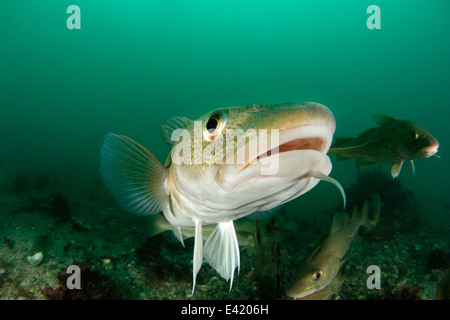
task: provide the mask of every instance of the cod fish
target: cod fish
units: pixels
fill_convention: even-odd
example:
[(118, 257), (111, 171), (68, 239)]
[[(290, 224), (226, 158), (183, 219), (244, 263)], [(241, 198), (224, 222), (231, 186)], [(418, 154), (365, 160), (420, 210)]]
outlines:
[(375, 194), (372, 198), (371, 203), (374, 213), (372, 220), (369, 219), (369, 203), (365, 201), (361, 214), (356, 206), (351, 217), (344, 212), (335, 214), (329, 235), (317, 245), (302, 263), (299, 269), (291, 287), (287, 290), (287, 295), (296, 299), (304, 299), (308, 296), (326, 298), (332, 297), (330, 293), (333, 289), (334, 285), (333, 281), (341, 282), (338, 276), (340, 269), (346, 260), (345, 256), (349, 248), (361, 225), (370, 228), (374, 227), (377, 223), (379, 218), (381, 203), (379, 195)]
[(398, 177), (402, 167), (403, 161), (411, 161), (412, 168), (414, 173), (414, 159), (427, 158), (437, 153), (439, 145), (438, 141), (428, 132), (412, 121), (406, 120), (397, 120), (391, 117), (379, 114), (375, 114), (373, 118), (379, 127), (371, 128), (361, 133), (358, 137), (352, 138), (336, 138), (329, 152), (338, 154), (338, 159), (360, 158), (363, 164), (369, 165), (378, 162), (395, 162), (391, 169), (391, 174), (393, 178)]
[(436, 290), (436, 299), (439, 300), (450, 300), (450, 269), (449, 269), (439, 283)]
[[(111, 133), (106, 135), (100, 153), (100, 171), (105, 184), (114, 199), (122, 208), (130, 213), (143, 216), (163, 212), (165, 218), (172, 225), (176, 236), (183, 243), (182, 228), (194, 228), (193, 279), (192, 295), (195, 288), (196, 276), (200, 269), (204, 258), (224, 279), (229, 280), (231, 291), (235, 269), (240, 267), (240, 253), (233, 221), (259, 211), (266, 211), (294, 199), (310, 190), (322, 179), (331, 182), (339, 188), (345, 201), (345, 194), (340, 184), (328, 176), (333, 166), (327, 155), (336, 126), (334, 116), (328, 108), (318, 103), (306, 102), (224, 108), (208, 113), (195, 121), (180, 116), (172, 119), (161, 129), (166, 142), (173, 144), (165, 166), (147, 149), (128, 137)], [(217, 226), (203, 244), (202, 228), (209, 225)]]

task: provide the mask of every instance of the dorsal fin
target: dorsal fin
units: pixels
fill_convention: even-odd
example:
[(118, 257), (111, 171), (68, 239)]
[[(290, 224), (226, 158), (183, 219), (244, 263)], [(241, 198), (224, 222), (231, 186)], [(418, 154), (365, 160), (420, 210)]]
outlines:
[(172, 146), (174, 142), (178, 141), (179, 134), (177, 134), (176, 130), (179, 129), (185, 129), (192, 125), (194, 121), (185, 117), (173, 117), (163, 124), (161, 128), (161, 135), (165, 142)]
[(372, 116), (374, 121), (379, 125), (385, 125), (390, 123), (395, 120), (394, 118), (381, 114), (375, 114)]

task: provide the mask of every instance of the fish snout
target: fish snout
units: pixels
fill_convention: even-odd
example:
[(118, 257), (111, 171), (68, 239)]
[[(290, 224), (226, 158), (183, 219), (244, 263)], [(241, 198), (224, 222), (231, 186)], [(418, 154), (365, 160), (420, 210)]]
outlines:
[(431, 156), (436, 155), (436, 154), (438, 151), (439, 146), (439, 142), (436, 140), (435, 139), (432, 143), (427, 146), (428, 147), (423, 148), (421, 153), (427, 158)]

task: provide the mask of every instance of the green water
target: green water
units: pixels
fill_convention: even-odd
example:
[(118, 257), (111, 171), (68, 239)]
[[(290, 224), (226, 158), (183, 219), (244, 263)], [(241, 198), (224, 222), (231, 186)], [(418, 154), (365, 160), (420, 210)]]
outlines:
[[(450, 81), (450, 2), (446, 0), (394, 1), (293, 1), (198, 1), (194, 0), (174, 1), (88, 1), (76, 0), (18, 1), (0, 0), (0, 176), (5, 179), (18, 172), (30, 174), (46, 172), (67, 177), (74, 192), (83, 192), (95, 180), (102, 189), (99, 172), (99, 149), (106, 133), (113, 132), (129, 136), (149, 148), (163, 162), (170, 150), (160, 138), (160, 125), (174, 115), (196, 118), (218, 107), (298, 101), (315, 101), (328, 106), (334, 113), (337, 124), (336, 136), (353, 136), (374, 125), (370, 115), (380, 113), (414, 121), (433, 134), (440, 142), (439, 158), (416, 160), (416, 174), (406, 163), (400, 176), (402, 183), (417, 194), (425, 218), (449, 225), (448, 210), (449, 153)], [(322, 183), (294, 203), (307, 210), (316, 207), (330, 208), (340, 203), (340, 194), (331, 186)], [(356, 170), (353, 161), (338, 163), (332, 157), (334, 168), (330, 175), (347, 185), (355, 180)], [(368, 29), (366, 22), (370, 15), (365, 10), (375, 3), (381, 10), (381, 29)], [(68, 29), (66, 22), (71, 15), (65, 11), (73, 3), (81, 9), (81, 29)], [(390, 166), (382, 168), (389, 173)]]
[[(449, 178), (446, 162), (447, 120), (450, 97), (450, 36), (449, 1), (316, 1), (309, 3), (302, 1), (81, 1), (74, 3), (67, 1), (1, 1), (0, 6), (0, 140), (4, 170), (48, 168), (74, 172), (81, 169), (83, 175), (95, 175), (98, 164), (98, 151), (105, 132), (115, 132), (127, 135), (144, 144), (162, 160), (169, 151), (160, 139), (159, 127), (169, 117), (179, 115), (195, 118), (217, 107), (263, 103), (267, 104), (294, 101), (315, 101), (326, 105), (334, 112), (337, 122), (336, 136), (355, 135), (372, 125), (371, 115), (376, 112), (414, 120), (435, 135), (441, 144), (441, 160), (418, 161), (416, 175), (411, 182), (430, 197), (443, 196), (442, 186)], [(365, 12), (370, 4), (377, 4), (381, 10), (381, 29), (369, 30), (365, 24), (370, 15)], [(70, 15), (66, 11), (70, 4), (77, 4), (81, 11), (81, 29), (69, 30), (65, 24)]]

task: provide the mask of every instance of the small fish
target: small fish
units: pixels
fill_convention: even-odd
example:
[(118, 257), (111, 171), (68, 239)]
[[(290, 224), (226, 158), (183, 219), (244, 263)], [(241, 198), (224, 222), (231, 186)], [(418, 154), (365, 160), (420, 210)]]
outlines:
[(345, 256), (349, 248), (361, 225), (370, 228), (374, 227), (377, 223), (379, 218), (381, 203), (380, 196), (376, 194), (372, 197), (371, 204), (373, 208), (374, 216), (372, 220), (369, 220), (369, 203), (365, 201), (361, 214), (356, 206), (351, 217), (344, 212), (335, 214), (329, 235), (317, 245), (302, 263), (298, 271), (292, 286), (287, 290), (287, 295), (296, 299), (304, 298), (313, 294), (318, 295), (322, 297), (327, 296), (327, 292), (332, 292), (333, 288), (332, 282), (336, 279), (339, 271), (347, 259)]
[[(164, 166), (147, 148), (127, 137), (111, 133), (106, 136), (100, 151), (100, 169), (104, 183), (115, 200), (124, 210), (137, 215), (155, 214), (162, 211), (166, 220), (172, 225), (178, 239), (183, 243), (182, 228), (194, 228), (193, 283), (192, 295), (195, 288), (196, 276), (200, 269), (204, 258), (224, 279), (229, 280), (231, 291), (235, 268), (239, 273), (240, 257), (238, 242), (233, 221), (259, 211), (266, 211), (292, 200), (310, 190), (322, 179), (337, 185), (345, 200), (345, 194), (340, 184), (328, 176), (332, 168), (331, 161), (327, 155), (336, 126), (333, 114), (327, 107), (317, 103), (306, 102), (269, 105), (254, 105), (242, 107), (221, 108), (204, 115), (196, 121), (181, 117), (172, 118), (162, 129), (163, 139), (173, 147)], [(217, 225), (204, 243), (202, 228), (209, 225)]]
[(393, 162), (395, 163), (391, 169), (391, 174), (393, 178), (398, 177), (404, 161), (411, 161), (412, 168), (414, 173), (414, 159), (427, 158), (437, 153), (439, 145), (438, 141), (428, 132), (412, 121), (406, 120), (397, 120), (391, 117), (379, 114), (375, 114), (373, 118), (379, 127), (371, 128), (363, 132), (357, 138), (336, 138), (329, 152), (338, 154), (339, 160), (354, 158), (359, 158), (361, 163), (367, 165), (373, 164), (377, 162)]

